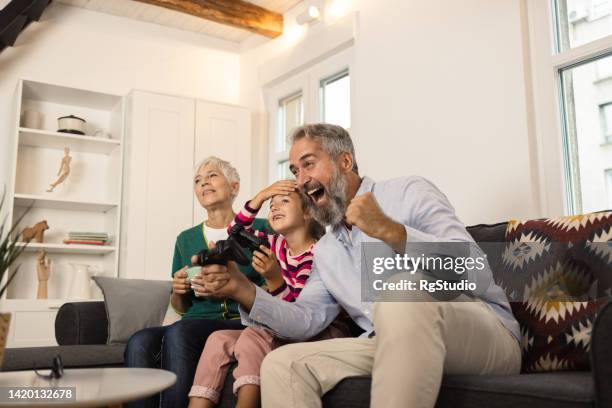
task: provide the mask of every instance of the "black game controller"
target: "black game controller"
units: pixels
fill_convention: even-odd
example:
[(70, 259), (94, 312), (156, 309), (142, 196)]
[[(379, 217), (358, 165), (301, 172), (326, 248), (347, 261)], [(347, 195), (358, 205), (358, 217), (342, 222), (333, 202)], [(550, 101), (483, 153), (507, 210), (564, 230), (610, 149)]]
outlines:
[(234, 261), (242, 265), (248, 265), (250, 261), (243, 249), (252, 251), (259, 250), (261, 245), (271, 248), (268, 241), (265, 237), (259, 237), (245, 230), (243, 226), (236, 224), (231, 229), (227, 239), (218, 241), (213, 249), (204, 249), (197, 254), (197, 265), (201, 266), (214, 264), (225, 265), (230, 261)]

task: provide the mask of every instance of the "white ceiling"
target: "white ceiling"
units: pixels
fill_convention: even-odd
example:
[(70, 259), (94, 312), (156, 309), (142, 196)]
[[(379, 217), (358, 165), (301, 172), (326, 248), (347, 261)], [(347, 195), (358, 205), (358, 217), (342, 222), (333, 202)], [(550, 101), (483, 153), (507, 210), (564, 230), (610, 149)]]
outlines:
[[(162, 25), (169, 27), (195, 32), (238, 43), (252, 35), (256, 35), (245, 30), (236, 28), (160, 7), (131, 0), (55, 0), (58, 3), (87, 9)], [(282, 14), (303, 0), (248, 0), (249, 2)]]

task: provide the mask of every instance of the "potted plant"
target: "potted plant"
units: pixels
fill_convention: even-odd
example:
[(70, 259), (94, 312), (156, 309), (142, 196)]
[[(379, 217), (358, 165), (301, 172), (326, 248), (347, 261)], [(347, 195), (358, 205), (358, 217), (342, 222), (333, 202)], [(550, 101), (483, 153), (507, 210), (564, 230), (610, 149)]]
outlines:
[[(18, 234), (16, 230), (20, 222), (28, 211), (25, 211), (17, 221), (10, 228), (8, 224), (8, 215), (4, 216), (0, 224), (0, 299), (18, 272), (19, 266), (13, 269), (12, 274), (10, 271), (11, 267), (27, 246), (27, 242), (23, 243), (17, 244), (17, 240)], [(10, 313), (0, 313), (0, 365), (2, 364), (11, 317)], [(0, 200), (0, 215), (5, 212), (4, 203), (5, 205), (6, 191), (4, 191)], [(5, 275), (8, 276), (5, 281)]]

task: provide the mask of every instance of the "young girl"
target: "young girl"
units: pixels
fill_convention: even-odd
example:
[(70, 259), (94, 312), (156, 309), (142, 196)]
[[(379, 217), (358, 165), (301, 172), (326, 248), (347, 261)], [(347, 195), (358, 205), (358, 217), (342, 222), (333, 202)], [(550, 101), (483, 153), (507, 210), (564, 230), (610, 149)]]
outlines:
[[(229, 228), (238, 223), (249, 229), (257, 213), (265, 201), (270, 199), (269, 224), (277, 234), (267, 235), (271, 249), (261, 246), (261, 250), (253, 253), (252, 267), (265, 278), (268, 290), (271, 294), (292, 303), (299, 295), (311, 272), (314, 244), (325, 232), (324, 228), (312, 218), (296, 188), (296, 181), (284, 180), (273, 184), (260, 192), (252, 199), (246, 203), (244, 209), (238, 213)], [(269, 332), (261, 328), (249, 327), (243, 330), (223, 330), (214, 332), (208, 339), (200, 358), (190, 394), (189, 408), (213, 407), (218, 401), (230, 364), (236, 361), (238, 364), (233, 373), (235, 380), (233, 389), (238, 398), (237, 406), (242, 408), (259, 406), (259, 369), (264, 358), (270, 351), (283, 344)], [(348, 336), (348, 333), (341, 324), (328, 330), (317, 339)], [(262, 231), (250, 230), (258, 236), (266, 236)]]

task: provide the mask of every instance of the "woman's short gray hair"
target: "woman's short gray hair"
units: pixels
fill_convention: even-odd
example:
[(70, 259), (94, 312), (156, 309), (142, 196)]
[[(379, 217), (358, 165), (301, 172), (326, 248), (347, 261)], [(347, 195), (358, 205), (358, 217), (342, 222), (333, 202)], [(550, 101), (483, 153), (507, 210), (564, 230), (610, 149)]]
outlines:
[(353, 166), (352, 171), (358, 174), (358, 167), (354, 147), (349, 133), (342, 127), (335, 125), (323, 123), (307, 124), (294, 129), (290, 139), (291, 144), (305, 137), (320, 141), (323, 150), (336, 159), (340, 154), (345, 152), (351, 154), (353, 158)]
[[(236, 168), (232, 166), (230, 162), (226, 161), (215, 156), (209, 156), (198, 163), (198, 164), (195, 168), (195, 175), (203, 167), (210, 165), (214, 166), (220, 169), (220, 170), (228, 181), (231, 186), (234, 183), (240, 183), (240, 177), (238, 172)], [(237, 196), (237, 192), (231, 195), (233, 200)]]

